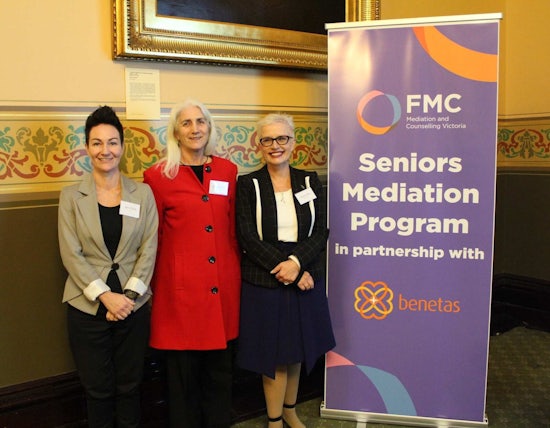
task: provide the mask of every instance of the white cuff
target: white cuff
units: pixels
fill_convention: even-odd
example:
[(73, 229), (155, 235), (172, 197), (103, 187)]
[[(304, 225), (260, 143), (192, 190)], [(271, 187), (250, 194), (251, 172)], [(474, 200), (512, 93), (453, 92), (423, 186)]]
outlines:
[(140, 295), (140, 296), (144, 295), (148, 288), (146, 284), (140, 279), (136, 277), (130, 277), (127, 282), (124, 288), (124, 290), (130, 290), (134, 291)]
[(91, 301), (95, 302), (99, 296), (105, 292), (110, 291), (110, 288), (100, 279), (96, 279), (89, 284), (84, 290), (83, 292), (86, 298)]
[(299, 259), (294, 255), (290, 255), (289, 254), (288, 259), (293, 261), (297, 264), (300, 269), (301, 269), (301, 265)]

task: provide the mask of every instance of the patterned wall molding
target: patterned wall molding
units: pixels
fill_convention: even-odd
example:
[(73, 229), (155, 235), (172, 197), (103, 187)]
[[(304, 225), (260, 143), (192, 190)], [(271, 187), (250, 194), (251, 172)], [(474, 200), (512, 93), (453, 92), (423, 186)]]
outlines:
[(550, 117), (543, 118), (537, 117), (538, 118), (504, 119), (499, 120), (497, 143), (497, 162), (499, 169), (504, 171), (509, 170), (520, 171), (525, 170), (546, 173), (550, 173)]
[[(0, 111), (0, 202), (42, 200), (55, 198), (62, 187), (80, 180), (83, 175), (91, 170), (91, 164), (85, 150), (84, 121), (91, 110), (79, 110), (55, 111)], [(257, 169), (263, 164), (255, 132), (255, 123), (267, 110), (251, 113), (249, 108), (238, 108), (210, 108), (215, 120), (219, 139), (215, 154), (233, 161), (239, 168), (240, 173), (246, 173)], [(131, 178), (141, 180), (143, 171), (160, 160), (166, 141), (166, 124), (169, 112), (164, 110), (160, 121), (126, 121), (122, 110), (119, 115), (124, 125), (125, 152), (121, 164), (121, 170)], [(314, 170), (326, 176), (328, 131), (326, 111), (300, 109), (295, 111), (289, 108), (279, 108), (273, 111), (284, 111), (294, 116), (295, 121), (296, 145), (291, 163), (300, 168)]]

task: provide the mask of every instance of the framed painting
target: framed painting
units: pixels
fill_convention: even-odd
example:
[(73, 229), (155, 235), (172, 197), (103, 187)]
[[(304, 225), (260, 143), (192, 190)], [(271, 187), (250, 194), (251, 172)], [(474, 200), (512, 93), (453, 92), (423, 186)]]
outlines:
[[(380, 0), (342, 0), (341, 9), (333, 7), (335, 2), (322, 2), (323, 6), (314, 0), (302, 1), (303, 12), (296, 12), (296, 3), (291, 0), (278, 0), (266, 7), (260, 2), (250, 0), (236, 3), (234, 8), (231, 2), (216, 0), (203, 0), (197, 9), (197, 2), (181, 0), (113, 0), (114, 32), (113, 59), (133, 59), (266, 67), (274, 67), (311, 70), (326, 70), (327, 60), (327, 47), (324, 23), (339, 22), (344, 18), (348, 21), (379, 19)], [(292, 22), (291, 15), (299, 18)]]

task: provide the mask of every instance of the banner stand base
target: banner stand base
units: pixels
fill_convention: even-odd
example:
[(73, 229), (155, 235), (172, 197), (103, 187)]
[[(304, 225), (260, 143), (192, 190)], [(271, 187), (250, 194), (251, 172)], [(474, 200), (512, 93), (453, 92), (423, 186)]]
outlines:
[(387, 424), (392, 424), (405, 426), (424, 427), (451, 428), (461, 428), (488, 427), (488, 421), (486, 417), (484, 422), (456, 420), (399, 415), (362, 412), (345, 410), (327, 409), (323, 400), (320, 406), (320, 416), (323, 418), (357, 421), (357, 428), (366, 428), (368, 423)]

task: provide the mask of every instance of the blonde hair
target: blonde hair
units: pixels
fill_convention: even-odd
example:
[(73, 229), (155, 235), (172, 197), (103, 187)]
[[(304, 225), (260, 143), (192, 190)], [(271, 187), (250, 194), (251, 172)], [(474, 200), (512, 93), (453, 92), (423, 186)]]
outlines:
[(287, 114), (279, 113), (270, 113), (258, 121), (256, 127), (259, 139), (262, 137), (261, 133), (262, 127), (270, 125), (276, 123), (282, 123), (286, 125), (290, 128), (292, 135), (290, 136), (294, 137), (294, 121), (293, 117)]
[(196, 107), (200, 109), (206, 120), (209, 126), (209, 136), (208, 141), (205, 147), (205, 153), (207, 156), (214, 153), (218, 138), (217, 131), (214, 120), (208, 109), (201, 103), (192, 99), (188, 99), (183, 102), (178, 104), (172, 108), (167, 126), (166, 139), (166, 151), (164, 156), (159, 162), (158, 166), (162, 168), (162, 171), (165, 176), (171, 179), (175, 178), (178, 174), (181, 157), (181, 150), (178, 142), (175, 136), (175, 131), (178, 124), (178, 119), (181, 111), (190, 107)]

